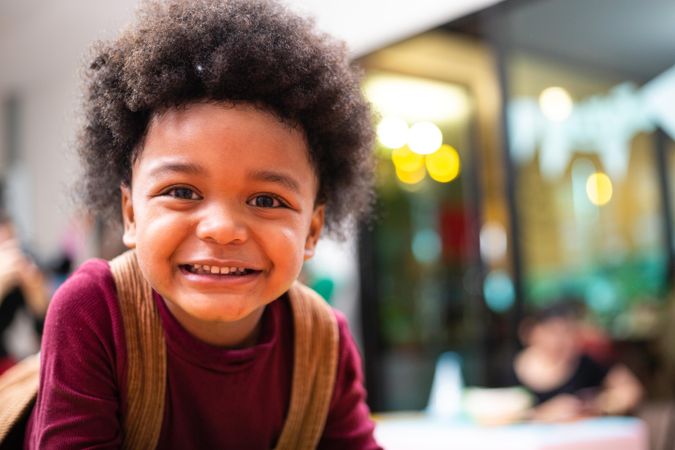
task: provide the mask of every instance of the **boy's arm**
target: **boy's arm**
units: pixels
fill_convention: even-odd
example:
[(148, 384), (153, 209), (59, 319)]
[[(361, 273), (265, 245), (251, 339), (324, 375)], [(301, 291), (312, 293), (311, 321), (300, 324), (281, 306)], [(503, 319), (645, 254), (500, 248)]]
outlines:
[(340, 345), (338, 357), (338, 364), (334, 390), (324, 432), (318, 446), (320, 450), (340, 449), (367, 450), (382, 449), (373, 438), (374, 424), (369, 415), (369, 409), (365, 402), (366, 394), (363, 384), (363, 379), (360, 355), (349, 330), (347, 322), (342, 314), (335, 312), (338, 320)]
[(26, 448), (119, 448), (121, 444), (120, 412), (121, 406), (118, 369), (125, 358), (123, 332), (119, 310), (115, 310), (116, 302), (114, 285), (105, 261), (94, 261), (86, 264), (57, 291), (49, 307), (42, 341), (40, 385), (37, 401), (32, 414), (26, 436)]

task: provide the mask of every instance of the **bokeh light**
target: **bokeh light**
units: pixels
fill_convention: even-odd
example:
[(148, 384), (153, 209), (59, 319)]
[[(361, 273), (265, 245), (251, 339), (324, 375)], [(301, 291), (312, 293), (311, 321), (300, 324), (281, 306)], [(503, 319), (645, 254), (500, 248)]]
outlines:
[(405, 118), (409, 123), (427, 121), (437, 123), (446, 123), (464, 119), (469, 115), (471, 101), (467, 92), (462, 86), (421, 78), (394, 74), (370, 69), (364, 83), (364, 92), (376, 111), (384, 117), (398, 117)]
[(384, 117), (377, 126), (377, 136), (380, 143), (385, 147), (392, 149), (400, 148), (406, 144), (408, 137), (408, 125), (405, 120), (394, 117)]
[(461, 166), (459, 154), (456, 149), (449, 145), (443, 144), (438, 150), (431, 154), (426, 156), (426, 167), (431, 178), (438, 182), (445, 183), (452, 181), (459, 175)]
[(426, 176), (426, 172), (422, 164), (418, 169), (410, 171), (405, 170), (400, 168), (401, 167), (396, 167), (396, 174), (398, 179), (402, 182), (406, 184), (413, 185), (418, 183), (422, 181)]
[(432, 229), (425, 229), (415, 233), (412, 244), (412, 251), (416, 260), (422, 263), (433, 263), (440, 257), (442, 245), (438, 233)]
[(422, 155), (427, 155), (433, 153), (442, 145), (443, 138), (441, 131), (436, 125), (430, 122), (418, 122), (411, 127), (408, 134), (408, 145), (412, 151)]
[(613, 186), (611, 180), (607, 174), (600, 172), (596, 172), (588, 177), (586, 184), (586, 192), (590, 201), (595, 205), (600, 206), (606, 205), (611, 200), (613, 193)]
[(495, 263), (501, 261), (506, 257), (507, 247), (507, 236), (505, 228), (501, 223), (495, 221), (491, 221), (486, 223), (481, 227), (479, 241), (480, 239), (480, 252), (484, 259), (489, 263)]
[(411, 151), (409, 147), (405, 146), (404, 147), (398, 148), (393, 151), (391, 155), (392, 160), (397, 170), (408, 172), (415, 172), (422, 168), (424, 163), (424, 157)]
[(587, 288), (587, 291), (585, 296), (588, 300), (588, 306), (594, 311), (599, 314), (608, 313), (615, 311), (619, 308), (619, 294), (617, 291), (616, 287), (612, 281), (602, 278), (598, 276), (594, 276), (591, 282)]
[(494, 312), (501, 313), (506, 311), (511, 308), (515, 300), (515, 290), (510, 276), (505, 272), (501, 270), (492, 270), (485, 279), (483, 290), (485, 301), (488, 307)]
[(539, 105), (541, 110), (545, 117), (554, 122), (563, 122), (571, 115), (573, 108), (573, 101), (570, 95), (563, 87), (548, 87), (542, 91), (539, 97)]

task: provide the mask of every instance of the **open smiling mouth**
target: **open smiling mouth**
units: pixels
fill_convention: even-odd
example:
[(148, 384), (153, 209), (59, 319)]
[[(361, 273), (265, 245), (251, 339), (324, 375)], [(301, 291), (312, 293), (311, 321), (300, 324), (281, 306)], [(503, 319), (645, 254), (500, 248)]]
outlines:
[(242, 276), (254, 274), (261, 271), (242, 267), (235, 267), (213, 266), (197, 264), (185, 264), (180, 266), (181, 269), (193, 274), (202, 275), (236, 276)]

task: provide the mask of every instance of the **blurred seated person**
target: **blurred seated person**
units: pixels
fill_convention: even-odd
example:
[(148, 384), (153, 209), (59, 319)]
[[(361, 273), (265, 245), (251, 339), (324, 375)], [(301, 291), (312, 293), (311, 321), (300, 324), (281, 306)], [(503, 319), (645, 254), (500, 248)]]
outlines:
[(11, 355), (6, 345), (7, 333), (15, 318), (18, 311), (23, 308), (31, 318), (36, 334), (41, 335), (43, 320), (48, 302), (48, 294), (43, 274), (30, 257), (23, 252), (16, 237), (13, 224), (9, 218), (4, 212), (0, 211), (0, 374), (15, 363), (15, 356)]
[(529, 415), (530, 419), (542, 421), (565, 421), (590, 416), (605, 414), (626, 414), (636, 407), (643, 395), (642, 385), (628, 368), (622, 364), (600, 361), (583, 352), (580, 318), (574, 304), (566, 303), (557, 303), (538, 312), (523, 321), (520, 327), (520, 334), (524, 347), (514, 359), (512, 370), (513, 382), (524, 387), (534, 395), (534, 406)]

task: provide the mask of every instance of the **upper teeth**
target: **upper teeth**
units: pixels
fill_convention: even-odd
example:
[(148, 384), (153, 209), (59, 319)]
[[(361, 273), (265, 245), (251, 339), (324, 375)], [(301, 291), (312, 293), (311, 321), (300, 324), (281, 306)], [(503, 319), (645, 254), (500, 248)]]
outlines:
[(204, 265), (198, 264), (194, 264), (193, 267), (195, 271), (199, 272), (215, 274), (243, 273), (245, 269), (241, 267), (224, 267)]

